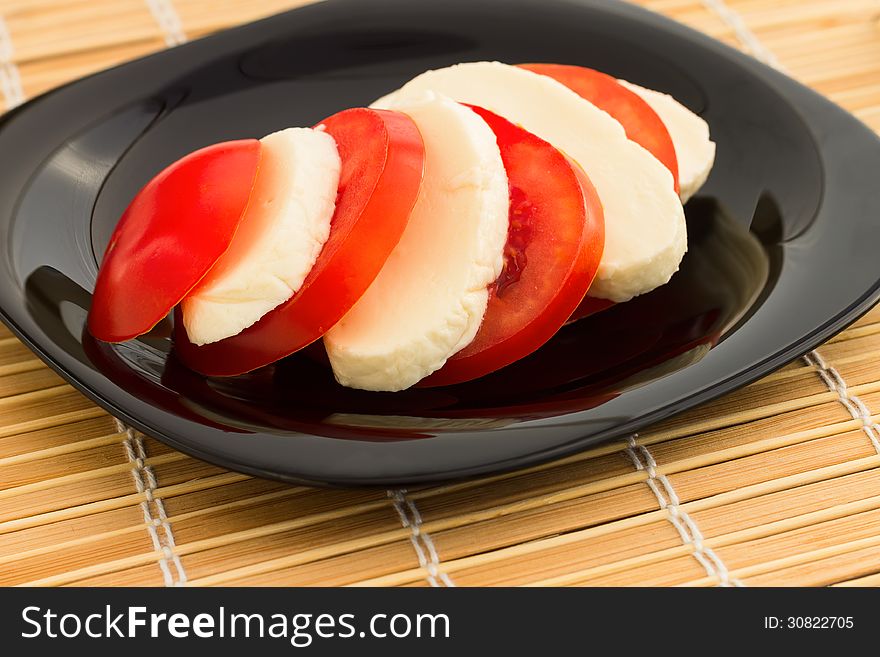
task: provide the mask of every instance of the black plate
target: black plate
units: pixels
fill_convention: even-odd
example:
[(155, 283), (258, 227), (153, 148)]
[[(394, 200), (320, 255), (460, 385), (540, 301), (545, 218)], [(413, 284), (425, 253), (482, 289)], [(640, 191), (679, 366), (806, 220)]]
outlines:
[[(178, 449), (230, 468), (293, 481), (344, 484), (392, 484), (433, 481), (511, 468), (557, 457), (634, 430), (744, 385), (812, 348), (862, 314), (878, 299), (880, 206), (876, 189), (880, 144), (873, 133), (837, 107), (784, 76), (687, 28), (628, 5), (602, 2), (423, 2), (350, 0), (313, 5), (124, 65), (50, 93), (8, 114), (0, 124), (0, 231), (4, 244), (0, 273), (0, 302), (4, 321), (55, 369), (107, 410)], [(166, 324), (140, 340), (117, 346), (99, 345), (82, 334), (99, 257), (117, 217), (139, 187), (168, 163), (199, 146), (226, 139), (259, 136), (290, 125), (309, 125), (342, 108), (366, 104), (427, 68), (483, 59), (580, 63), (672, 94), (709, 120), (719, 155), (709, 183), (687, 208), (691, 248), (672, 283), (642, 298), (566, 328), (536, 354), (492, 376), (461, 386), (386, 394), (358, 392), (337, 387), (318, 353), (305, 353), (242, 378), (206, 380), (183, 369), (169, 353)]]

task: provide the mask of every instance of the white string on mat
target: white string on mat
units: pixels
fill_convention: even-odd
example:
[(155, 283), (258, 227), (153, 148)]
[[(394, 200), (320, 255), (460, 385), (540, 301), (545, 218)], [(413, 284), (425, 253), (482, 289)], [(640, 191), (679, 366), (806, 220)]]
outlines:
[(657, 473), (655, 459), (646, 446), (636, 444), (636, 433), (627, 439), (626, 453), (637, 470), (646, 472), (649, 478), (645, 481), (657, 500), (661, 510), (668, 511), (667, 519), (678, 532), (684, 544), (692, 548), (691, 554), (705, 570), (708, 576), (718, 578), (720, 586), (745, 586), (739, 579), (730, 577), (728, 569), (714, 550), (704, 544), (704, 538), (695, 521), (680, 505), (680, 501), (671, 483), (665, 475)]
[(185, 43), (188, 40), (184, 30), (182, 22), (175, 8), (172, 0), (145, 0), (151, 13), (162, 31), (167, 46), (171, 47)]
[(765, 46), (748, 26), (740, 14), (727, 5), (724, 0), (701, 0), (703, 5), (718, 16), (734, 33), (738, 39), (756, 59), (779, 70), (784, 70), (774, 53)]
[(4, 18), (0, 14), (0, 86), (5, 104), (6, 110), (10, 110), (24, 102), (25, 98), (19, 70), (14, 60), (14, 53), (11, 36)]
[(440, 560), (431, 536), (422, 527), (422, 518), (414, 502), (407, 494), (406, 489), (390, 489), (386, 492), (400, 518), (402, 525), (410, 530), (410, 541), (416, 553), (420, 566), (428, 572), (427, 581), (433, 587), (452, 587), (456, 586), (447, 573), (440, 571)]
[(827, 364), (820, 354), (814, 350), (804, 356), (802, 360), (815, 369), (818, 375), (829, 390), (838, 395), (838, 400), (850, 414), (852, 418), (860, 422), (863, 430), (877, 453), (880, 454), (880, 425), (874, 421), (869, 410), (861, 399), (856, 395), (851, 393), (845, 381), (836, 368)]
[[(128, 459), (132, 466), (132, 475), (137, 491), (145, 496), (140, 506), (154, 550), (163, 553), (158, 562), (165, 586), (181, 586), (188, 580), (180, 559), (175, 550), (176, 545), (163, 501), (154, 494), (158, 487), (155, 475), (151, 467), (145, 463), (146, 453), (142, 438), (132, 429), (119, 420), (114, 418), (118, 431), (126, 436), (123, 445)], [(177, 575), (176, 580), (172, 573), (169, 564), (173, 564)], [(156, 506), (158, 517), (153, 516), (152, 505)], [(159, 528), (164, 532), (164, 540), (160, 537)]]

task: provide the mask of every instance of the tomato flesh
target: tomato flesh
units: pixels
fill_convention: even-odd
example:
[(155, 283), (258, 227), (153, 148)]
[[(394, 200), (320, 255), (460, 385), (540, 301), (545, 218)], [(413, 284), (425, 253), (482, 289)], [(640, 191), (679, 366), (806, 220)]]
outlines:
[(94, 337), (106, 342), (121, 342), (148, 332), (200, 281), (229, 246), (246, 208), (259, 165), (260, 145), (258, 140), (248, 139), (216, 144), (193, 152), (164, 169), (139, 192), (125, 211), (111, 236), (98, 273), (88, 318), (88, 329)]
[(300, 288), (292, 297), (239, 334), (214, 343), (197, 346), (188, 340), (179, 312), (176, 316), (174, 335), (176, 354), (185, 365), (200, 373), (215, 376), (230, 376), (244, 373), (269, 364), (298, 350), (317, 340), (342, 317), (369, 287), (400, 238), (407, 223), (421, 183), (424, 165), (424, 146), (416, 124), (405, 114), (390, 111), (355, 108), (335, 114), (319, 124), (335, 139), (342, 164), (338, 194), (329, 237), (313, 267)]
[(579, 304), (593, 280), (604, 248), (604, 221), (601, 202), (581, 168), (545, 141), (485, 109), (471, 106), (495, 133), (508, 178), (510, 191), (509, 230), (504, 256), (504, 269), (491, 290), (488, 305), (480, 328), (471, 344), (452, 356), (442, 368), (421, 383), (425, 386), (447, 385), (474, 379), (506, 366), (534, 351), (552, 337)]
[(675, 191), (679, 194), (679, 182), (677, 158), (672, 140), (664, 123), (646, 101), (637, 94), (623, 86), (613, 76), (580, 65), (540, 64), (520, 64), (521, 68), (553, 78), (612, 116), (622, 125), (628, 138), (645, 148), (672, 173)]

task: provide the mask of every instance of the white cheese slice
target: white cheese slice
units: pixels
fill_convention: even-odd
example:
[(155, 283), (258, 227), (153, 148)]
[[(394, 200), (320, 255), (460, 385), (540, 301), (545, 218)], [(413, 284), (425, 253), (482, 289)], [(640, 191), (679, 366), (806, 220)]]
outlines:
[(198, 345), (212, 343), (237, 334), (292, 296), (299, 288), (314, 264), (329, 235), (332, 216), (334, 211), (341, 164), (335, 142), (327, 132), (304, 128), (290, 128), (262, 138), (260, 165), (248, 206), (228, 250), (212, 268), (199, 286), (182, 302), (183, 319), (189, 340)]
[(666, 126), (672, 140), (678, 163), (680, 194), (683, 203), (694, 195), (706, 181), (714, 163), (715, 153), (715, 143), (711, 141), (709, 127), (706, 121), (680, 103), (670, 95), (644, 88), (624, 80), (617, 80), (623, 85), (642, 97), (657, 114)]
[(482, 106), (507, 118), (554, 145), (578, 162), (583, 167), (596, 189), (604, 208), (605, 224), (605, 249), (590, 295), (621, 303), (666, 283), (677, 270), (687, 246), (686, 226), (681, 201), (675, 193), (671, 173), (645, 149), (628, 139), (621, 125), (609, 115), (552, 78), (497, 62), (476, 62), (457, 65), (421, 74), (393, 93), (375, 102), (374, 107), (394, 108), (414, 95), (430, 90), (447, 95), (458, 101)]
[(507, 179), (494, 133), (476, 113), (450, 99), (427, 92), (395, 107), (415, 120), (425, 144), (425, 165), (423, 182), (404, 234), (374, 282), (348, 313), (325, 335), (324, 341), (335, 376), (342, 385), (369, 390), (388, 391), (404, 390), (444, 365), (446, 360), (473, 340), (488, 304), (488, 287), (500, 275), (507, 236), (509, 205)]

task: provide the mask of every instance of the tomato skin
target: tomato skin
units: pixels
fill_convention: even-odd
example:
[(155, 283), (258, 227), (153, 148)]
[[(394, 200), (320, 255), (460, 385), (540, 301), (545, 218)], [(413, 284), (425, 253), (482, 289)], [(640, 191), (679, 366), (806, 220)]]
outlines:
[(155, 177), (137, 194), (123, 214), (112, 235), (98, 273), (88, 318), (88, 329), (94, 337), (107, 342), (122, 342), (147, 332), (168, 314), (199, 282), (229, 246), (246, 208), (258, 169), (261, 149), (259, 140), (247, 139), (216, 144), (196, 151), (169, 165)]
[(594, 188), (580, 167), (548, 143), (523, 129), (483, 108), (470, 106), (495, 132), (510, 185), (510, 226), (505, 252), (504, 270), (492, 290), (481, 326), (471, 344), (452, 356), (442, 368), (421, 382), (421, 386), (449, 385), (477, 378), (503, 367), (533, 352), (553, 336), (582, 300), (594, 277), (604, 249), (604, 220), (602, 207)]
[(637, 94), (618, 83), (614, 77), (590, 68), (572, 65), (532, 63), (519, 65), (519, 67), (553, 78), (612, 116), (622, 125), (629, 139), (639, 144), (655, 156), (673, 175), (675, 192), (680, 193), (677, 158), (673, 143), (666, 126), (646, 101)]
[(320, 123), (336, 141), (342, 163), (336, 210), (331, 221), (331, 232), (315, 264), (296, 294), (241, 333), (214, 343), (198, 346), (190, 343), (178, 313), (175, 323), (175, 351), (182, 362), (195, 371), (212, 376), (234, 376), (270, 364), (314, 342), (333, 326), (364, 293), (399, 240), (406, 226), (422, 180), (424, 165), (424, 146), (416, 124), (405, 114), (390, 111), (356, 108), (337, 113)]

